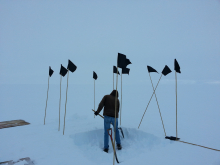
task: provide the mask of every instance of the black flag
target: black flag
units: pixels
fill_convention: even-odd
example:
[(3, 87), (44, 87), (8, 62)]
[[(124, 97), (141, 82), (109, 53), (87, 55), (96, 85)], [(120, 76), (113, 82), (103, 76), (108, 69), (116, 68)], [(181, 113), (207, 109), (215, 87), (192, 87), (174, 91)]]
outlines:
[(98, 77), (97, 75), (93, 70), (93, 77), (96, 81)]
[(62, 75), (64, 77), (66, 74), (68, 70), (64, 67), (63, 67), (61, 63), (60, 75)]
[(148, 71), (149, 73), (152, 72), (157, 72), (158, 73), (155, 69), (149, 66), (147, 66)]
[(126, 66), (126, 55), (119, 53), (118, 52), (117, 66), (120, 68), (125, 68)]
[(50, 66), (49, 68), (49, 76), (51, 77), (54, 72), (51, 68)]
[(129, 59), (126, 58), (125, 64), (127, 68), (127, 65), (132, 64)]
[(113, 73), (117, 73), (120, 75), (119, 71), (117, 72), (117, 70), (116, 66), (113, 66)]
[(129, 68), (122, 68), (122, 74), (129, 74), (130, 70)]
[(78, 68), (69, 60), (68, 59), (68, 64), (67, 69), (71, 71), (72, 72), (73, 72)]
[(174, 61), (174, 70), (179, 73), (181, 73), (179, 64), (178, 63), (176, 59)]
[(162, 72), (162, 74), (165, 76), (172, 72), (168, 66), (166, 64)]

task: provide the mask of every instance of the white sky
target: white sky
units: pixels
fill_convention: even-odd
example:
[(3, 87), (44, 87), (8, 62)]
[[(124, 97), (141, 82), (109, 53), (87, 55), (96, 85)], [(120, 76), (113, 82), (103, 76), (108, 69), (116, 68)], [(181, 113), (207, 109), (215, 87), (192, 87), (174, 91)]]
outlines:
[[(132, 84), (143, 83), (149, 80), (146, 66), (149, 65), (161, 72), (164, 66), (167, 65), (173, 70), (173, 64), (175, 57), (180, 65), (182, 73), (178, 78), (186, 83), (196, 81), (208, 82), (211, 84), (219, 84), (220, 80), (220, 71), (219, 67), (220, 59), (220, 0), (188, 0), (180, 1), (174, 0), (164, 1), (160, 0), (136, 1), (97, 1), (52, 1), (2, 0), (0, 2), (0, 84), (22, 84), (47, 83), (49, 65), (55, 71), (49, 82), (59, 84), (60, 75), (59, 77), (60, 64), (67, 66), (68, 58), (78, 67), (75, 73), (71, 73), (69, 83), (93, 83), (92, 74), (94, 70), (98, 75), (97, 83), (105, 84), (112, 83), (112, 68), (116, 63), (118, 52), (125, 54), (131, 60), (132, 64), (128, 66), (131, 70), (129, 76), (125, 75), (124, 83)], [(174, 79), (174, 73), (163, 79), (167, 82)], [(154, 79), (158, 80), (160, 76), (156, 76)]]

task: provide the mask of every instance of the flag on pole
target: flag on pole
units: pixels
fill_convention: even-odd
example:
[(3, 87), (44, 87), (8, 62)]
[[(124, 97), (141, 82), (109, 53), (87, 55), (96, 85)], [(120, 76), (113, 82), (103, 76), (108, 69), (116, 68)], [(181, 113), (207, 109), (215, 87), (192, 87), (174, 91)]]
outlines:
[(172, 72), (168, 66), (166, 64), (162, 72), (162, 74), (165, 76)]
[(67, 73), (68, 70), (64, 67), (63, 67), (61, 63), (60, 74), (60, 75), (64, 77)]
[(97, 80), (98, 77), (96, 73), (93, 71), (93, 79)]
[(131, 64), (130, 60), (126, 58), (126, 55), (119, 53), (118, 52), (117, 66), (120, 68), (126, 68), (127, 66), (127, 65)]
[(149, 73), (152, 72), (157, 72), (158, 73), (155, 69), (149, 66), (147, 66), (148, 71)]
[(122, 68), (122, 74), (128, 74), (129, 76), (130, 69), (128, 68)]
[(68, 64), (67, 69), (71, 71), (72, 72), (74, 72), (77, 68), (77, 66), (73, 64), (70, 60), (68, 60)]
[(113, 66), (113, 73), (116, 73), (120, 75), (120, 74), (119, 70), (117, 73), (117, 67), (115, 66)]
[(174, 61), (174, 70), (179, 73), (181, 73), (179, 64), (178, 63), (176, 59)]
[(51, 68), (50, 66), (49, 68), (49, 76), (51, 77), (54, 72)]

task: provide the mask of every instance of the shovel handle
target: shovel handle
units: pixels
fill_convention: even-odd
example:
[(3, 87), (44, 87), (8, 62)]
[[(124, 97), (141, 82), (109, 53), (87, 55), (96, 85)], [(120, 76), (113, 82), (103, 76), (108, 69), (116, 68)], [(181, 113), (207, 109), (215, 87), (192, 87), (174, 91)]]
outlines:
[[(111, 128), (107, 130), (110, 137), (112, 137), (112, 128)], [(109, 132), (110, 130), (110, 134)]]

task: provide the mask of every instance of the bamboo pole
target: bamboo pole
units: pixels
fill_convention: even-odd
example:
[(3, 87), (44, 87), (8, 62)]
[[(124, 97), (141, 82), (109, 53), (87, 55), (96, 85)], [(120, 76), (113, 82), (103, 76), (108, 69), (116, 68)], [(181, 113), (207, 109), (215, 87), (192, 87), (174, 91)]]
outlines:
[(60, 131), (60, 114), (61, 100), (61, 88), (62, 76), (60, 78), (60, 94), (59, 107), (59, 122), (58, 131)]
[[(166, 137), (166, 133), (163, 121), (160, 109), (159, 104), (157, 98), (156, 93), (154, 93), (158, 107), (161, 119), (163, 127), (164, 133), (165, 133), (165, 137)], [(152, 87), (154, 91), (154, 88), (152, 80), (150, 75), (150, 71), (149, 74), (152, 86)]]
[(64, 135), (65, 128), (65, 124), (66, 112), (67, 99), (68, 85), (69, 71), (68, 69), (67, 82), (66, 95), (65, 109), (64, 121), (63, 134)]
[(151, 97), (149, 102), (148, 103), (148, 104), (143, 115), (139, 125), (138, 128), (138, 130), (140, 126), (144, 116), (149, 105), (154, 94), (160, 81), (163, 74), (161, 74), (161, 76), (157, 84)]
[(121, 125), (121, 121), (122, 107), (122, 71), (121, 73), (121, 101), (120, 106), (121, 104), (120, 108), (121, 106), (120, 111), (120, 127)]
[(175, 72), (176, 84), (176, 140), (178, 138), (177, 125), (177, 72)]
[(114, 71), (113, 73), (113, 91), (114, 89)]
[[(117, 92), (118, 78), (118, 74), (117, 74), (116, 83), (116, 90), (115, 103), (115, 118), (114, 131), (114, 145), (115, 147), (116, 133), (116, 118), (117, 104), (117, 99), (118, 101), (117, 96)], [(113, 165), (115, 165), (115, 153), (114, 151), (113, 160)], [(117, 73), (118, 73), (118, 65), (117, 67)]]
[[(95, 78), (94, 80), (94, 111), (95, 109)], [(94, 117), (95, 119), (95, 115), (94, 113)]]
[(49, 80), (50, 76), (48, 76), (48, 84), (47, 95), (46, 104), (45, 111), (44, 124), (45, 126), (46, 114), (47, 104), (48, 98), (49, 86)]

